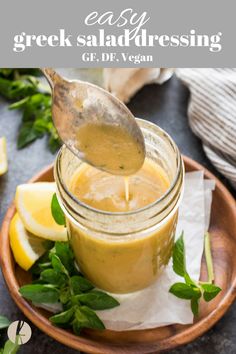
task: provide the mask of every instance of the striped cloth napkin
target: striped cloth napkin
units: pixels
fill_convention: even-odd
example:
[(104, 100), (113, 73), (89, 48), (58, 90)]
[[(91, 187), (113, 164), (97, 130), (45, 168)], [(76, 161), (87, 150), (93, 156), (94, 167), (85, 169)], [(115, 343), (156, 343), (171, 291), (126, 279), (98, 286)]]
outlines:
[(226, 68), (216, 69), (210, 68), (188, 69), (179, 69), (175, 71), (177, 75), (188, 87), (191, 93), (188, 111), (189, 121), (191, 128), (196, 135), (202, 140), (205, 153), (214, 165), (232, 184), (236, 189), (236, 69)]
[[(191, 93), (189, 105), (188, 109), (189, 123), (194, 133), (202, 140), (204, 149), (207, 156), (215, 166), (232, 184), (236, 189), (236, 69), (224, 68), (226, 69), (199, 68), (201, 69), (175, 69), (176, 74), (189, 89)], [(174, 69), (170, 68), (166, 69), (162, 68), (108, 68), (103, 71), (105, 88), (125, 102), (128, 102), (133, 95), (143, 86), (148, 83), (156, 83), (161, 84), (167, 80), (172, 76)]]

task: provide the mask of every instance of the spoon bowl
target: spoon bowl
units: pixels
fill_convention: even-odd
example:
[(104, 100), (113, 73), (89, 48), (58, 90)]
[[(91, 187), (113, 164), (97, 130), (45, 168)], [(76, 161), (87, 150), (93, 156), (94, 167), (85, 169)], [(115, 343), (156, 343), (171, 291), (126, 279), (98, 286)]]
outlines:
[(67, 146), (70, 150), (82, 160), (106, 172), (118, 175), (130, 175), (135, 173), (141, 168), (145, 158), (145, 148), (144, 139), (141, 131), (132, 114), (124, 104), (108, 92), (97, 86), (87, 82), (66, 80), (53, 70), (46, 67), (43, 71), (52, 89), (52, 95), (53, 99), (52, 112), (54, 124), (61, 139)]

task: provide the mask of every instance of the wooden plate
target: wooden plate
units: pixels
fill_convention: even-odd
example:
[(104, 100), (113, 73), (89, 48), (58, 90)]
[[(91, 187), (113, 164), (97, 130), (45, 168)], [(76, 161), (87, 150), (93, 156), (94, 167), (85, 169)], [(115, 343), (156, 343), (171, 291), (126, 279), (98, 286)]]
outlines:
[[(212, 245), (216, 279), (216, 283), (224, 290), (217, 296), (215, 300), (209, 303), (202, 303), (200, 309), (200, 317), (191, 325), (173, 325), (149, 330), (117, 332), (108, 330), (101, 331), (85, 330), (81, 336), (76, 336), (71, 333), (53, 326), (47, 319), (49, 314), (45, 311), (34, 307), (20, 296), (18, 292), (18, 287), (30, 281), (29, 273), (23, 271), (16, 265), (12, 255), (9, 243), (9, 224), (15, 212), (14, 204), (9, 208), (4, 219), (1, 232), (0, 252), (0, 256), (2, 271), (10, 293), (17, 305), (28, 318), (39, 328), (47, 334), (62, 343), (75, 349), (90, 353), (102, 354), (121, 353), (132, 353), (136, 354), (155, 353), (169, 349), (188, 343), (204, 333), (220, 319), (235, 299), (236, 293), (236, 207), (234, 199), (218, 179), (202, 166), (188, 158), (184, 157), (186, 171), (204, 170), (205, 178), (215, 179), (216, 183), (216, 188), (213, 194), (213, 200), (210, 230), (212, 237)], [(52, 165), (51, 165), (32, 179), (31, 182), (40, 181), (53, 181)], [(202, 262), (201, 275), (202, 280), (206, 280), (206, 271), (205, 262), (203, 258)]]

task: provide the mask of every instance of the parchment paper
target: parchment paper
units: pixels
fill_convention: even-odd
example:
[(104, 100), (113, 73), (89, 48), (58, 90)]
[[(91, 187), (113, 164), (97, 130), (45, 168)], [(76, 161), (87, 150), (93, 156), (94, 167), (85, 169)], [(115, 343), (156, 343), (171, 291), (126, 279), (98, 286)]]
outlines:
[[(124, 330), (143, 329), (163, 326), (175, 323), (186, 324), (191, 324), (193, 321), (193, 316), (190, 307), (190, 302), (183, 300), (177, 298), (168, 292), (171, 285), (178, 281), (184, 280), (174, 273), (172, 269), (172, 260), (169, 264), (162, 274), (153, 285), (146, 289), (135, 293), (123, 295), (114, 295), (120, 302), (120, 306), (111, 310), (99, 311), (97, 313), (104, 322), (107, 328), (119, 331)], [(209, 225), (212, 196), (212, 191), (215, 185), (214, 181), (206, 180), (203, 179), (203, 172), (192, 172), (185, 175), (185, 189), (183, 199), (180, 206), (179, 213), (179, 219), (177, 227), (176, 237), (178, 237), (183, 229), (186, 249), (186, 259), (187, 269), (191, 277), (198, 281), (200, 274), (200, 269), (203, 250), (204, 233), (208, 230)]]

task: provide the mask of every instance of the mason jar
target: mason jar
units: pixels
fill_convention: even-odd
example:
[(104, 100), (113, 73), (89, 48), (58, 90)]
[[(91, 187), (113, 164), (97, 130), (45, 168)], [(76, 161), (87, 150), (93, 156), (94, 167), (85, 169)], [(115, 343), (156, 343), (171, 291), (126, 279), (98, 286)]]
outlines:
[(181, 198), (183, 189), (184, 171), (183, 162), (177, 146), (168, 134), (156, 125), (144, 120), (137, 119), (145, 140), (146, 150), (146, 156), (164, 170), (170, 182), (170, 187), (158, 200), (140, 209), (126, 212), (111, 212), (99, 210), (83, 203), (70, 192), (69, 187), (73, 176), (83, 163), (64, 145), (59, 152), (55, 163), (54, 174), (57, 187), (58, 199), (66, 217), (69, 240), (74, 252), (76, 261), (81, 271), (96, 287), (112, 293), (130, 293), (145, 288), (154, 282), (168, 263), (172, 254), (175, 233), (178, 216), (178, 208)]

